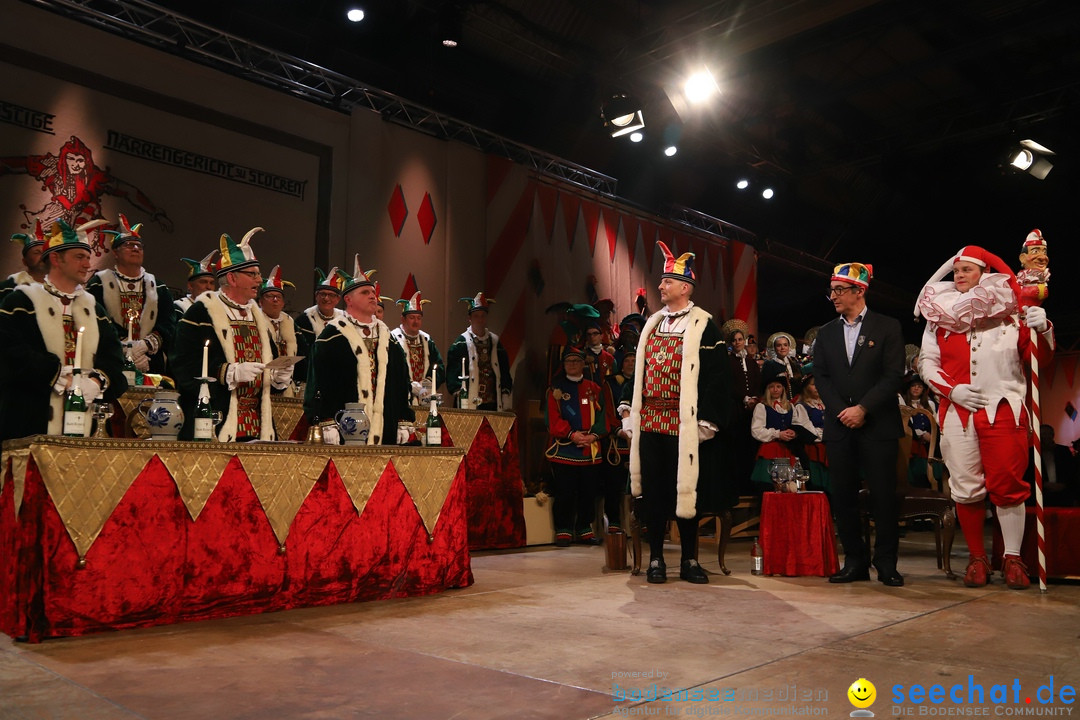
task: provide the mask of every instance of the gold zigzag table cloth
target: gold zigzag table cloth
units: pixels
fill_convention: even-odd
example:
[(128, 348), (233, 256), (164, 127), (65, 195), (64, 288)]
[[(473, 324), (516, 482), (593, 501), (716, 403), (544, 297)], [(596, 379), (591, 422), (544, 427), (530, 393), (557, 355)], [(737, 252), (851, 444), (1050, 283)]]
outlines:
[(4, 442), (0, 471), (0, 492), (10, 470), (14, 488), (16, 516), (22, 501), (28, 459), (32, 457), (67, 532), (82, 560), (132, 483), (156, 455), (172, 477), (192, 520), (196, 520), (230, 461), (235, 456), (243, 466), (281, 548), (285, 550), (290, 524), (329, 462), (334, 463), (359, 517), (387, 465), (392, 463), (431, 538), (435, 535), (439, 515), (464, 454), (464, 449), (385, 446), (338, 447), (289, 443), (219, 443), (77, 438), (37, 436)]

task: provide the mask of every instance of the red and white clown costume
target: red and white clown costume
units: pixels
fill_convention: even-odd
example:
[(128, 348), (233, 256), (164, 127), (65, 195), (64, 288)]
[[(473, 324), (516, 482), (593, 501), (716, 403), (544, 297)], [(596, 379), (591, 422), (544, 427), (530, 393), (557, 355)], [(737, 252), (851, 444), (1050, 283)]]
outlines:
[[(948, 260), (922, 289), (914, 312), (927, 318), (919, 359), (919, 373), (941, 397), (938, 413), (943, 458), (950, 472), (950, 489), (957, 506), (958, 516), (971, 556), (964, 583), (972, 588), (986, 584), (990, 571), (983, 540), (984, 500), (987, 496), (996, 508), (1005, 547), (1004, 573), (1009, 586), (1018, 589), (1028, 586), (1026, 571), (1019, 559), (1026, 517), (1024, 503), (1031, 491), (1023, 477), (1028, 463), (1030, 421), (1025, 403), (1027, 390), (1024, 368), (1031, 351), (1029, 326), (1037, 331), (1051, 351), (1054, 345), (1053, 329), (1040, 306), (1022, 307), (1016, 277), (1000, 258), (977, 246), (966, 246)], [(983, 272), (962, 291), (954, 280), (941, 279), (965, 262), (978, 266)]]

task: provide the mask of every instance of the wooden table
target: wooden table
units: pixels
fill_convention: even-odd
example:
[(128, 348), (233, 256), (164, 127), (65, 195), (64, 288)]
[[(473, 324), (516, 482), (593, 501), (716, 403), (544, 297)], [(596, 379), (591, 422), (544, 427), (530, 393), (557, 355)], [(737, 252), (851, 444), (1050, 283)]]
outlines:
[(290, 444), (239, 444), (80, 439), (38, 436), (3, 443), (0, 492), (0, 631), (29, 640), (327, 604), (435, 593), (473, 583), (468, 548), (464, 452), (457, 448), (342, 447)]

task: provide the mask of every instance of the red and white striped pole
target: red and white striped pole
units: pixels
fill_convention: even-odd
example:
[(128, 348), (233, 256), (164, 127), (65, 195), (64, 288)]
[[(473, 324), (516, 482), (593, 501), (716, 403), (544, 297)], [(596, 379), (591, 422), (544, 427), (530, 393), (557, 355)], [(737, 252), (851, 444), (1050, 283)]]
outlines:
[[(1029, 329), (1030, 335), (1029, 357), (1030, 362), (1031, 417), (1033, 428), (1033, 451), (1036, 505), (1038, 571), (1040, 592), (1047, 593), (1046, 546), (1044, 524), (1044, 509), (1041, 441), (1041, 411), (1039, 381), (1039, 334), (1033, 329)], [(1048, 282), (1049, 278), (1047, 245), (1039, 229), (1034, 229), (1026, 237), (1020, 258), (1024, 268), (1016, 275), (1021, 288), (1020, 306), (1041, 305), (1048, 295)]]

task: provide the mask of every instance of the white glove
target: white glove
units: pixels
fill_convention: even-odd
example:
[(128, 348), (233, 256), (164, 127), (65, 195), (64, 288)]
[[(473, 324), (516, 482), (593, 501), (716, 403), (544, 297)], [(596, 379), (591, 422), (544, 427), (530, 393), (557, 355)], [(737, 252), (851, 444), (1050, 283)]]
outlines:
[(403, 445), (407, 444), (410, 440), (410, 433), (408, 429), (400, 426), (397, 429), (397, 436), (396, 440), (398, 445)]
[(1048, 328), (1048, 322), (1045, 310), (1041, 307), (1032, 305), (1027, 307), (1024, 314), (1024, 323), (1030, 328), (1041, 334), (1045, 332)]
[(72, 384), (77, 384), (85, 401), (88, 405), (92, 404), (101, 394), (101, 389), (97, 381), (87, 376), (81, 375)]
[(715, 437), (716, 432), (709, 426), (699, 423), (698, 428), (699, 443), (707, 441)]
[(259, 362), (242, 362), (233, 364), (234, 371), (233, 378), (237, 384), (254, 382), (262, 373), (266, 364)]
[(144, 354), (137, 357), (133, 357), (133, 361), (135, 366), (140, 372), (147, 373), (149, 372), (149, 367), (150, 361), (147, 355)]
[(502, 392), (499, 405), (499, 410), (504, 411), (508, 411), (512, 409), (511, 400), (511, 396), (509, 392)]
[(969, 384), (961, 384), (954, 387), (949, 396), (951, 401), (972, 412), (976, 411), (987, 406), (989, 402), (988, 396), (976, 390)]
[(628, 416), (621, 419), (622, 432), (627, 439), (631, 439), (633, 434), (632, 425), (632, 418)]
[(62, 395), (65, 393), (68, 387), (73, 370), (73, 366), (69, 365), (62, 365), (57, 381), (54, 384), (54, 390), (57, 394)]
[(417, 381), (411, 381), (411, 392), (414, 397), (419, 398), (423, 396), (424, 392), (424, 388), (422, 383)]
[(288, 386), (292, 381), (294, 366), (290, 366), (285, 368), (277, 368), (271, 371), (271, 382), (274, 387), (278, 389), (282, 389)]
[(322, 434), (323, 444), (328, 445), (340, 445), (341, 443), (340, 433), (337, 427), (332, 425), (327, 425), (322, 428)]
[(129, 349), (133, 360), (138, 364), (139, 359), (148, 356), (149, 345), (146, 340), (136, 340), (128, 343)]

